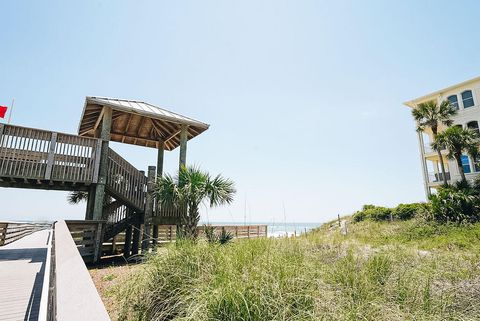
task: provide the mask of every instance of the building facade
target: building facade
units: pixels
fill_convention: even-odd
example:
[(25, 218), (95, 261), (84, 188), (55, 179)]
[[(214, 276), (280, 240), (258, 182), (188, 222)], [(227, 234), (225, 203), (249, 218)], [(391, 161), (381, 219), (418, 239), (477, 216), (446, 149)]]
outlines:
[[(407, 107), (416, 108), (420, 103), (424, 103), (432, 100), (438, 103), (447, 100), (456, 108), (458, 112), (452, 119), (454, 123), (453, 126), (460, 126), (479, 131), (480, 113), (480, 77), (479, 77), (442, 89), (404, 103)], [(425, 192), (428, 197), (434, 190), (443, 184), (443, 178), (438, 155), (430, 146), (433, 140), (433, 136), (430, 129), (426, 129), (424, 132), (418, 133), (418, 139), (424, 182)], [(462, 164), (467, 180), (473, 180), (480, 172), (480, 159), (474, 159), (468, 155), (462, 155)], [(461, 178), (458, 166), (455, 161), (447, 158), (447, 151), (442, 151), (446, 174), (449, 183), (458, 182)], [(445, 126), (440, 126), (439, 131), (445, 130)]]

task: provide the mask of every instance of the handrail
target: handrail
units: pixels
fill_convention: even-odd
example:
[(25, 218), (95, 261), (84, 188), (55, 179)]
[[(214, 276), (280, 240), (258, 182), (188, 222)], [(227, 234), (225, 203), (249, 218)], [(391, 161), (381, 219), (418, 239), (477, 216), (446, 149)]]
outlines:
[(38, 129), (4, 124), (0, 124), (0, 176), (5, 177), (25, 179), (48, 180), (67, 182), (96, 183), (98, 178), (98, 159), (102, 140)]
[(130, 203), (140, 210), (144, 210), (145, 205), (146, 189), (147, 178), (143, 172), (137, 169), (122, 157), (111, 149), (109, 149), (108, 160), (108, 174), (106, 186), (113, 195), (114, 197), (118, 197)]
[(0, 246), (3, 246), (9, 244), (18, 240), (33, 233), (41, 230), (50, 228), (52, 224), (47, 222), (45, 223), (16, 222), (0, 222)]
[(55, 282), (56, 298), (55, 302), (56, 310), (56, 320), (61, 321), (80, 321), (87, 320), (106, 321), (110, 319), (96, 288), (75, 244), (66, 223), (62, 220), (55, 223)]

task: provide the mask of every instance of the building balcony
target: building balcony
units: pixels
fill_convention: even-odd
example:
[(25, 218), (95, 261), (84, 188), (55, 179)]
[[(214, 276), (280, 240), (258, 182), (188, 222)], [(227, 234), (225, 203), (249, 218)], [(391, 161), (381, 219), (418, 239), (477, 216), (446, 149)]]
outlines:
[[(428, 175), (429, 185), (432, 186), (437, 186), (443, 184), (443, 173), (437, 173), (429, 172)], [(446, 172), (445, 175), (447, 179), (448, 182), (449, 180), (450, 182), (451, 178), (450, 172)]]

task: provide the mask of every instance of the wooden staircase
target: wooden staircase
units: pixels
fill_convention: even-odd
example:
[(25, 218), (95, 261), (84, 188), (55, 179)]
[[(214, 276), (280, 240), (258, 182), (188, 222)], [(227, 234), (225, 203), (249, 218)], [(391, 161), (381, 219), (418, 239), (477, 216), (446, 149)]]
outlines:
[[(144, 222), (147, 202), (147, 178), (144, 172), (139, 170), (110, 148), (107, 153), (108, 157), (107, 161), (101, 159), (103, 142), (100, 138), (92, 138), (50, 131), (4, 124), (0, 124), (0, 187), (27, 188), (53, 190), (78, 191), (94, 191), (100, 184), (100, 174), (102, 166), (106, 166), (105, 196), (113, 201), (102, 208), (102, 219), (106, 221), (103, 234), (103, 240), (108, 240), (134, 224), (138, 226)], [(176, 224), (180, 223), (180, 214), (178, 210), (165, 208), (157, 209), (153, 206), (153, 198), (150, 196), (149, 225)]]

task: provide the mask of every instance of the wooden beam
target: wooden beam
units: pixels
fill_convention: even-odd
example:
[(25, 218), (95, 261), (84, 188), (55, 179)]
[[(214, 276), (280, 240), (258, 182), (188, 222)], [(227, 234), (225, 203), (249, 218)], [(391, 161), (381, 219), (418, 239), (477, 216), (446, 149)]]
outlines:
[(186, 165), (187, 142), (188, 138), (187, 136), (188, 132), (188, 126), (184, 125), (182, 125), (180, 135), (180, 146), (179, 165), (180, 169), (181, 167)]
[(94, 132), (97, 129), (104, 116), (105, 108), (107, 107), (103, 107), (101, 112), (94, 125), (93, 128)]
[(166, 139), (165, 140), (164, 142), (166, 143), (170, 141), (170, 140), (176, 136), (181, 133), (181, 130), (180, 130), (176, 131), (176, 132)]
[(93, 218), (99, 220), (103, 218), (103, 208), (105, 193), (105, 187), (107, 179), (108, 171), (108, 159), (109, 147), (110, 135), (112, 120), (112, 108), (109, 106), (104, 106), (102, 113), (103, 117), (102, 118), (101, 139), (102, 143), (100, 156), (100, 160), (98, 180), (95, 195), (94, 213)]

